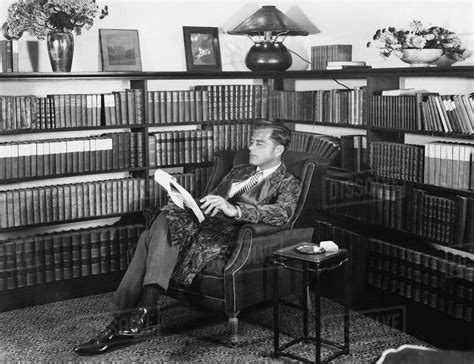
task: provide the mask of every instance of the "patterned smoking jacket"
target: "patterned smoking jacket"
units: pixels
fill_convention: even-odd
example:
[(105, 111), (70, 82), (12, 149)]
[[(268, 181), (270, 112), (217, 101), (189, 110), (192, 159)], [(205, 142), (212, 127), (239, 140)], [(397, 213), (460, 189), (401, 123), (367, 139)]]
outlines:
[(255, 171), (255, 166), (247, 165), (236, 166), (230, 171), (210, 194), (219, 195), (239, 206), (242, 213), (240, 219), (226, 217), (222, 214), (212, 217), (207, 217), (203, 222), (199, 224), (193, 213), (179, 208), (173, 205), (168, 205), (162, 210), (166, 215), (169, 228), (169, 242), (173, 245), (179, 245), (180, 249), (179, 257), (173, 276), (173, 281), (186, 285), (191, 284), (196, 274), (210, 261), (218, 257), (229, 258), (240, 227), (243, 223), (254, 223), (261, 222), (276, 226), (281, 226), (288, 222), (294, 214), (301, 189), (301, 184), (295, 177), (286, 171), (283, 162), (278, 169), (255, 187), (235, 200), (229, 200), (229, 192), (233, 183), (243, 181), (250, 177)]

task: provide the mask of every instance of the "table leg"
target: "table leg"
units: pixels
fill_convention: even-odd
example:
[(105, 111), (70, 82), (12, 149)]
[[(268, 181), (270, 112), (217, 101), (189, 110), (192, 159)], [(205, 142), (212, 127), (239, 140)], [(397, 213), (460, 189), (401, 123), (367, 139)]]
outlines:
[(303, 284), (303, 335), (306, 342), (308, 342), (308, 293), (309, 295), (308, 286), (308, 276), (307, 263), (304, 263)]
[(321, 362), (321, 316), (320, 283), (320, 279), (321, 271), (316, 269), (315, 290), (315, 329), (316, 353), (315, 362), (318, 364)]
[(273, 283), (273, 300), (274, 308), (273, 306), (274, 330), (274, 356), (278, 358), (279, 346), (279, 294), (278, 289), (279, 291), (278, 276), (278, 267), (274, 266)]
[(345, 285), (344, 283), (345, 290), (345, 294), (344, 317), (344, 341), (345, 351), (346, 349), (348, 354), (349, 352), (349, 314), (350, 298), (349, 275), (349, 263), (347, 260), (344, 265), (345, 267)]

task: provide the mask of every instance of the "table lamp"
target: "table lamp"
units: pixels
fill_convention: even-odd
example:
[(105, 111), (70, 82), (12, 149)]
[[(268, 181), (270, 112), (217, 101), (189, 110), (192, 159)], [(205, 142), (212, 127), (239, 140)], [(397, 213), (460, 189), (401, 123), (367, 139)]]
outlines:
[[(283, 71), (289, 68), (292, 63), (292, 57), (287, 48), (283, 45), (282, 41), (278, 41), (278, 37), (285, 36), (308, 35), (309, 33), (303, 29), (296, 23), (274, 6), (263, 6), (257, 11), (228, 33), (234, 35), (247, 35), (254, 43), (247, 54), (245, 61), (247, 67), (253, 71)], [(263, 36), (263, 41), (254, 41), (251, 36)]]

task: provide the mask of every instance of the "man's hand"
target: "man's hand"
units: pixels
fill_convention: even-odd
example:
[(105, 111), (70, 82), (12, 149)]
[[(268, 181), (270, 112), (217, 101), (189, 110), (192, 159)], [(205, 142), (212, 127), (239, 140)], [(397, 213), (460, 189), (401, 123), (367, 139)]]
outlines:
[(204, 197), (199, 201), (202, 203), (200, 207), (203, 211), (205, 215), (215, 216), (218, 212), (222, 212), (225, 215), (229, 217), (236, 217), (238, 213), (237, 207), (231, 204), (226, 200), (222, 197), (218, 195), (208, 195)]

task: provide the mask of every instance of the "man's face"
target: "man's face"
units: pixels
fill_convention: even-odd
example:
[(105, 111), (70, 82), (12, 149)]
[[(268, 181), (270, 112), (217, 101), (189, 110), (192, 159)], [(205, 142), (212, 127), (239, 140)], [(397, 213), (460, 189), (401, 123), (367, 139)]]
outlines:
[(255, 130), (250, 140), (249, 145), (250, 154), (249, 159), (249, 164), (253, 165), (258, 166), (262, 169), (273, 167), (279, 163), (281, 158), (280, 157), (284, 149), (282, 145), (277, 145), (271, 140), (270, 136), (273, 130), (269, 128), (267, 129), (259, 129)]

